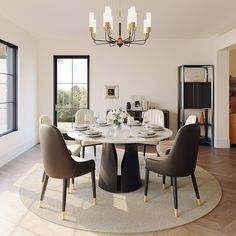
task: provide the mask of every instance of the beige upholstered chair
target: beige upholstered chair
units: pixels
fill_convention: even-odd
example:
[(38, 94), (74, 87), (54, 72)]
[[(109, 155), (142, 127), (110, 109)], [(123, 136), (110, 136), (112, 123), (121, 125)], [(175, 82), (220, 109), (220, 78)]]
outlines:
[[(73, 156), (80, 156), (80, 152), (81, 148), (80, 144), (77, 143), (73, 140), (66, 140), (67, 147), (70, 151)], [(39, 118), (39, 125), (45, 124), (50, 125), (52, 125), (52, 121), (51, 120), (49, 117), (50, 116), (45, 115), (41, 115)]]
[(92, 184), (93, 196), (93, 201), (96, 205), (96, 195), (95, 172), (95, 164), (94, 160), (86, 160), (79, 158), (77, 158), (81, 160), (77, 161), (73, 160), (71, 154), (68, 150), (63, 137), (59, 130), (54, 126), (41, 124), (39, 128), (40, 145), (45, 173), (45, 178), (40, 198), (40, 202), (39, 207), (42, 207), (42, 203), (45, 193), (49, 177), (59, 179), (63, 179), (62, 209), (61, 216), (64, 221), (65, 215), (66, 201), (67, 189), (68, 183), (70, 178), (74, 178), (80, 176), (91, 173)]
[[(148, 121), (150, 126), (151, 125), (159, 125), (163, 127), (164, 127), (164, 114), (161, 110), (155, 109), (149, 109), (151, 110), (147, 110), (144, 114), (144, 116)], [(145, 142), (144, 145), (144, 149), (143, 154), (145, 157), (146, 149), (146, 145), (157, 145), (157, 142)]]
[[(81, 109), (77, 111), (75, 115), (75, 125), (86, 124), (86, 123), (93, 124), (95, 123), (94, 114), (94, 112), (92, 110), (88, 109)], [(81, 144), (80, 142), (82, 149), (82, 155), (81, 155), (84, 159), (85, 151), (85, 147), (89, 146), (93, 146), (94, 148), (94, 156), (96, 156), (96, 145), (100, 145), (101, 143), (89, 141), (81, 141)]]
[[(159, 156), (161, 156), (165, 155), (169, 153), (173, 145), (174, 141), (175, 140), (163, 140), (165, 141), (160, 141), (158, 145), (157, 146), (157, 152)], [(185, 124), (186, 125), (197, 123), (197, 116), (195, 115), (190, 115), (190, 117), (189, 115), (186, 121)]]

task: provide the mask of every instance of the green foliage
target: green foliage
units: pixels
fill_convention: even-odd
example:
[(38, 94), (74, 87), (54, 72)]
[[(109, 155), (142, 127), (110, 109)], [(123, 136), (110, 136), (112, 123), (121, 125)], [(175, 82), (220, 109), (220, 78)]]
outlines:
[(74, 85), (71, 90), (71, 91), (60, 89), (58, 89), (57, 94), (57, 106), (58, 122), (70, 122), (74, 121), (74, 118), (76, 111), (82, 108), (87, 108), (87, 95), (88, 97), (87, 91), (85, 87), (80, 87), (76, 85)]

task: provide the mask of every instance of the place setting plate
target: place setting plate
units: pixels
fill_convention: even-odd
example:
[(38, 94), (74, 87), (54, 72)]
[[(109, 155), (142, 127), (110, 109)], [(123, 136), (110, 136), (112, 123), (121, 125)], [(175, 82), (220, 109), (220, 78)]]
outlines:
[(157, 136), (159, 135), (155, 132), (150, 130), (148, 131), (140, 131), (138, 134), (138, 136), (145, 138), (152, 138)]
[(89, 126), (85, 124), (81, 124), (81, 125), (74, 126), (74, 130), (77, 131), (84, 131), (88, 130)]
[(88, 137), (100, 137), (102, 134), (102, 132), (98, 130), (90, 129), (89, 130), (82, 132)]
[(151, 124), (150, 127), (153, 131), (163, 131), (164, 129), (165, 128), (161, 126), (156, 124)]

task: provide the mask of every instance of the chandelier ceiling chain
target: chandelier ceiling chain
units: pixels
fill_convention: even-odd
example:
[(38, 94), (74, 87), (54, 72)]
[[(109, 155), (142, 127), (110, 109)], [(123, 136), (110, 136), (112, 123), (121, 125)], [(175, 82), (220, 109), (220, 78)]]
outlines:
[(146, 18), (144, 21), (144, 39), (136, 39), (136, 36), (135, 36), (137, 28), (137, 17), (136, 8), (135, 6), (131, 6), (128, 10), (127, 23), (127, 31), (128, 35), (127, 38), (123, 39), (121, 33), (122, 33), (121, 20), (121, 1), (119, 1), (119, 34), (118, 39), (113, 38), (112, 34), (113, 32), (113, 18), (111, 8), (108, 6), (105, 7), (105, 11), (103, 17), (103, 24), (105, 33), (104, 38), (105, 39), (96, 39), (96, 20), (94, 17), (94, 12), (90, 12), (89, 15), (89, 29), (91, 36), (92, 39), (96, 45), (101, 45), (108, 44), (112, 47), (116, 45), (120, 47), (124, 45), (128, 47), (132, 44), (143, 45), (144, 45), (149, 37), (151, 30), (151, 13), (149, 12), (146, 13)]

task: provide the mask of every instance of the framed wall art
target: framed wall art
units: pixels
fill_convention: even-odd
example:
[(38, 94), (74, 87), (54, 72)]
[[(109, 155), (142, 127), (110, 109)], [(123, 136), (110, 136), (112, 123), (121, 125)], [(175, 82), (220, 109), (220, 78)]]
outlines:
[(106, 85), (105, 88), (105, 98), (118, 98), (119, 89), (117, 85)]

